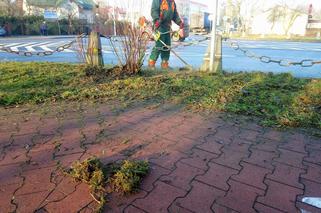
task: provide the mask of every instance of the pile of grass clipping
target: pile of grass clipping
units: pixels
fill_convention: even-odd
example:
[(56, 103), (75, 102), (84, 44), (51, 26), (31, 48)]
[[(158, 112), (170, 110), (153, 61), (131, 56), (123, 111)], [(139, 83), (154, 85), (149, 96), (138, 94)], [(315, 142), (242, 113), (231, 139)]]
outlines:
[(131, 193), (137, 190), (142, 178), (143, 177), (148, 173), (149, 167), (148, 162), (144, 161), (129, 161), (125, 160), (122, 164), (115, 172), (111, 178), (110, 178), (109, 182), (113, 190), (114, 191), (120, 193), (126, 194)]
[[(136, 192), (142, 180), (147, 174), (149, 170), (149, 163), (146, 161), (134, 161), (126, 160), (120, 163), (109, 164), (105, 166), (98, 158), (90, 158), (82, 162), (78, 161), (72, 164), (71, 168), (64, 172), (72, 177), (77, 181), (80, 181), (88, 184), (91, 191), (91, 195), (95, 200), (99, 204), (97, 212), (102, 212), (103, 208), (106, 203), (106, 197), (107, 193), (117, 192), (123, 194), (128, 194)], [(110, 190), (106, 190), (108, 185)]]

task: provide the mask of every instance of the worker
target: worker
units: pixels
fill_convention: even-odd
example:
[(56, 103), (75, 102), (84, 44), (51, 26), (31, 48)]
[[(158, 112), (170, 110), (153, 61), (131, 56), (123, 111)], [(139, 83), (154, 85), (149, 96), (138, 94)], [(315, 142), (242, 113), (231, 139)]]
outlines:
[(173, 20), (180, 28), (182, 33), (185, 25), (179, 16), (177, 10), (175, 0), (153, 0), (152, 5), (151, 11), (151, 15), (153, 19), (154, 27), (155, 32), (159, 32), (160, 36), (158, 40), (156, 38), (156, 44), (152, 51), (149, 61), (149, 68), (154, 69), (157, 60), (160, 54), (162, 60), (161, 65), (162, 69), (168, 69), (169, 67), (170, 50), (163, 47), (166, 46), (160, 41), (163, 41), (169, 48), (171, 44), (171, 25)]

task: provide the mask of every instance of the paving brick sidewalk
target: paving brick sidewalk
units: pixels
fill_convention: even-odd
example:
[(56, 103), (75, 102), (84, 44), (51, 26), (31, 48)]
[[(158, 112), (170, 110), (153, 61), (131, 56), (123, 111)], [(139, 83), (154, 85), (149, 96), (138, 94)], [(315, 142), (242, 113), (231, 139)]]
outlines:
[(75, 160), (83, 160), (92, 156), (97, 156), (105, 163), (128, 158), (137, 159), (148, 159), (151, 164), (151, 172), (145, 179), (139, 192), (130, 196), (122, 197), (111, 194), (105, 212), (148, 212), (152, 213), (165, 212), (197, 212), (201, 213), (214, 212), (220, 213), (231, 212), (261, 212), (265, 213), (284, 212), (298, 212), (303, 209), (307, 212), (321, 212), (318, 208), (302, 202), (303, 197), (321, 197), (321, 140), (293, 131), (283, 132), (261, 127), (254, 123), (225, 121), (220, 114), (204, 116), (187, 112), (175, 106), (147, 107), (133, 107), (129, 110), (117, 111), (117, 106), (96, 105), (79, 105), (52, 106), (50, 110), (38, 109), (29, 111), (18, 109), (0, 109), (0, 212), (76, 212), (93, 212), (96, 205), (89, 193), (87, 185), (74, 182), (59, 171), (57, 164), (67, 167)]

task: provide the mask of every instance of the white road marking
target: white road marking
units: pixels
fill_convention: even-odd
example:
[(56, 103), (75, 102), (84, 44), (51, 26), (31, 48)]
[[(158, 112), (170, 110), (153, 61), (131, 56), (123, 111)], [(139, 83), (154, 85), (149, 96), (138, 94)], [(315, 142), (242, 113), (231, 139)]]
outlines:
[(36, 50), (32, 47), (40, 47), (42, 45), (48, 44), (52, 42), (41, 42), (43, 43), (39, 43), (32, 45), (25, 46), (26, 50), (32, 52), (37, 52), (37, 50)]
[[(3, 47), (11, 48), (13, 46), (23, 44), (21, 43), (13, 43), (9, 44), (8, 45), (6, 44), (0, 44), (3, 45)], [(6, 52), (4, 51), (0, 51), (1, 52)]]
[(5, 47), (11, 47), (17, 45), (24, 44), (22, 43), (12, 43), (10, 44), (6, 45), (8, 44), (4, 44)]
[(10, 47), (11, 50), (15, 51), (19, 51), (19, 48), (23, 48), (23, 47), (27, 46), (38, 43), (36, 42), (28, 42), (30, 43), (25, 43), (18, 45)]

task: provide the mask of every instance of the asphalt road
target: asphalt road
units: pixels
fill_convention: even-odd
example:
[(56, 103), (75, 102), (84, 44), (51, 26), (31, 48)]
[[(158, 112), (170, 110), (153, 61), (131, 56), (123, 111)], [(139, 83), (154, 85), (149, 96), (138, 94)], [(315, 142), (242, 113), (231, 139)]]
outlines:
[[(282, 67), (276, 64), (266, 64), (251, 58), (244, 56), (241, 52), (231, 49), (227, 42), (223, 42), (223, 69), (227, 71), (234, 72), (245, 71), (249, 72), (256, 71), (272, 72), (274, 73), (289, 72), (298, 77), (321, 78), (321, 65), (317, 65), (307, 68), (303, 68), (298, 66)], [(274, 59), (285, 59), (299, 61), (306, 59), (321, 60), (321, 43), (289, 42), (257, 41), (238, 41), (241, 47), (250, 50), (256, 54), (269, 56)], [(28, 37), (6, 38), (0, 38), (0, 43), (14, 50), (37, 52), (56, 49), (59, 46), (67, 43), (73, 40), (73, 37), (56, 37)], [(65, 62), (79, 63), (79, 58), (74, 48), (63, 52), (48, 56), (43, 57), (37, 56), (28, 57), (0, 52), (0, 61), (38, 61)], [(199, 68), (203, 62), (203, 58), (208, 46), (209, 40), (195, 45), (184, 47), (178, 47), (175, 51), (184, 59), (195, 68)], [(111, 48), (110, 43), (106, 38), (102, 38), (104, 58), (106, 64), (117, 64), (118, 60)], [(170, 63), (170, 67), (183, 67), (184, 65), (179, 59), (172, 55)], [(201, 36), (191, 36), (186, 42), (196, 41), (205, 38)], [(148, 46), (152, 47), (152, 43)], [(175, 45), (180, 43), (173, 43)]]

